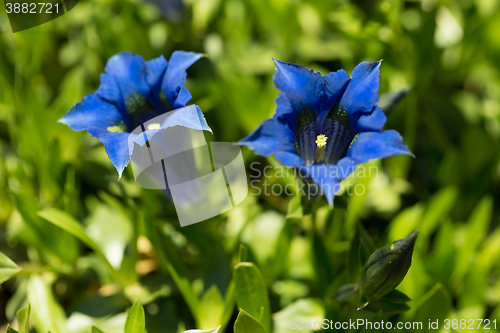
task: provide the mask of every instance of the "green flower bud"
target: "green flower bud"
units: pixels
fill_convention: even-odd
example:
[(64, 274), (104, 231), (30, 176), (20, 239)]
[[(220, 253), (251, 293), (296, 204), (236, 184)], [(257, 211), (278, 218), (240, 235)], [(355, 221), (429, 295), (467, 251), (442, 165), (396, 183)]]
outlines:
[(398, 286), (404, 278), (408, 271), (411, 265), (411, 260), (415, 242), (418, 235), (418, 230), (414, 232), (402, 239), (396, 241), (389, 245), (382, 247), (371, 254), (366, 263), (363, 270), (360, 282), (360, 288), (363, 298), (368, 301), (380, 299)]

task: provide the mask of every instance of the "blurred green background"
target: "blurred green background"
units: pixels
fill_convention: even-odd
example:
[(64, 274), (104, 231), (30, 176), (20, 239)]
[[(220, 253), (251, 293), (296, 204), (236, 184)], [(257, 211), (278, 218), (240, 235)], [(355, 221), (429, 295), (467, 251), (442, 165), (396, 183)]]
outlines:
[[(430, 319), (500, 319), (500, 168), (499, 153), (500, 121), (500, 3), (496, 0), (364, 0), (189, 0), (158, 3), (135, 0), (81, 1), (68, 13), (44, 25), (13, 34), (3, 8), (0, 21), (0, 251), (22, 268), (14, 277), (0, 285), (0, 332), (10, 323), (16, 327), (16, 312), (31, 303), (31, 326), (38, 332), (89, 332), (92, 324), (105, 332), (122, 332), (129, 307), (139, 299), (144, 305), (148, 333), (223, 326), (224, 332), (232, 332), (237, 313), (235, 298), (235, 265), (241, 260), (252, 262), (260, 271), (250, 292), (262, 296), (263, 321), (277, 333), (290, 332), (289, 320), (316, 321), (326, 318), (336, 321), (382, 316), (333, 299), (339, 287), (360, 277), (355, 234), (364, 227), (378, 249), (420, 227), (411, 269), (398, 289), (411, 297), (410, 311), (389, 316), (391, 321), (426, 321)], [(297, 63), (325, 74), (344, 67), (349, 74), (358, 62), (384, 59), (381, 69), (381, 93), (412, 86), (412, 91), (388, 116), (386, 127), (398, 130), (416, 157), (400, 156), (369, 163), (379, 167), (378, 177), (351, 179), (366, 186), (364, 195), (345, 196), (349, 210), (320, 208), (314, 218), (302, 217), (293, 198), (282, 195), (249, 195), (243, 203), (219, 217), (181, 229), (172, 205), (161, 191), (142, 190), (134, 184), (130, 167), (120, 181), (98, 140), (83, 132), (74, 132), (56, 121), (74, 104), (96, 89), (107, 58), (125, 49), (141, 55), (147, 60), (180, 49), (208, 54), (189, 69), (187, 85), (214, 132), (208, 141), (238, 141), (273, 114), (278, 93), (272, 84), (273, 58)], [(264, 159), (243, 148), (246, 163), (260, 162), (260, 167), (277, 164), (272, 158)], [(268, 183), (295, 183), (292, 178), (270, 178)]]

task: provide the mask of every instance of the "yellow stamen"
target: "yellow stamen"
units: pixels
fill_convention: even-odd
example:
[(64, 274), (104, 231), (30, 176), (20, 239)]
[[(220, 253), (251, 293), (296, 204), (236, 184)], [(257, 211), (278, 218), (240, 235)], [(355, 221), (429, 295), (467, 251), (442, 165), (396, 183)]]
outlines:
[(161, 128), (161, 124), (159, 123), (152, 123), (147, 126), (147, 130), (152, 130), (159, 129)]
[(112, 132), (123, 132), (123, 130), (120, 126), (114, 125), (115, 126), (111, 126), (107, 127), (107, 131)]
[(315, 154), (315, 158), (316, 162), (322, 162), (325, 158), (325, 151), (328, 137), (322, 134), (320, 134), (319, 136), (318, 134), (316, 141), (314, 142), (318, 145), (317, 146)]
[(316, 143), (318, 148), (321, 148), (326, 146), (328, 137), (322, 134), (321, 134), (317, 136), (317, 140), (314, 142)]

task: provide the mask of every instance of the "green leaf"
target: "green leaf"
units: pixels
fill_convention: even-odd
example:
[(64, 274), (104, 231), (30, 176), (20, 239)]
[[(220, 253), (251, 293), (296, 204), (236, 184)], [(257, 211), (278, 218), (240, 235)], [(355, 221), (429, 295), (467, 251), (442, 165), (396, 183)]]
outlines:
[(426, 253), (429, 245), (429, 240), (432, 234), (439, 225), (439, 223), (443, 218), (447, 217), (449, 213), (456, 201), (456, 197), (458, 196), (458, 190), (453, 187), (449, 187), (440, 190), (438, 193), (433, 196), (425, 212), (421, 221), (419, 243), (416, 247), (416, 251), (420, 253)]
[(266, 333), (266, 330), (259, 321), (249, 314), (243, 310), (240, 310), (234, 325), (234, 333)]
[(45, 210), (38, 212), (38, 215), (46, 220), (51, 223), (61, 228), (79, 239), (95, 251), (101, 253), (99, 248), (86, 233), (82, 225), (69, 214), (60, 210), (54, 208), (50, 208)]
[(390, 301), (390, 302), (398, 304), (403, 304), (411, 301), (411, 299), (405, 294), (397, 290), (393, 290), (385, 296), (384, 297), (383, 299), (386, 300)]
[(158, 226), (157, 230), (153, 229), (152, 236), (152, 241), (155, 248), (158, 249), (158, 256), (164, 267), (166, 267), (168, 271), (182, 295), (192, 314), (197, 324), (199, 324), (199, 300), (197, 295), (193, 292), (185, 264), (181, 257), (179, 256), (179, 252), (176, 246), (172, 241), (171, 237), (167, 235)]
[(309, 298), (305, 298), (294, 302), (273, 315), (274, 327), (273, 333), (289, 333), (300, 332), (302, 333), (314, 331), (305, 329), (304, 330), (294, 329), (291, 326), (292, 320), (296, 320), (298, 322), (308, 323), (320, 322), (325, 319), (325, 310), (324, 306), (320, 300)]
[(98, 328), (94, 326), (92, 326), (92, 332), (90, 333), (104, 333), (103, 331)]
[(440, 322), (446, 318), (447, 318), (452, 305), (451, 302), (451, 298), (449, 293), (444, 287), (441, 283), (437, 283), (434, 287), (421, 298), (415, 307), (415, 314), (413, 320), (414, 321), (428, 322), (429, 320), (434, 321), (439, 320)]
[(271, 332), (270, 304), (266, 285), (259, 270), (253, 263), (244, 262), (236, 265), (235, 268), (235, 294), (239, 307), (258, 320), (268, 332)]
[(196, 330), (198, 329), (184, 331), (181, 333), (218, 333), (219, 330), (221, 326), (219, 326), (217, 327), (205, 330)]
[(31, 309), (31, 304), (28, 304), (28, 306), (22, 309), (17, 312), (17, 317), (19, 324), (19, 332), (22, 333), (29, 333), (29, 320)]
[(6, 333), (19, 333), (18, 331), (14, 329), (9, 325), (7, 325)]
[(203, 329), (214, 326), (221, 323), (224, 312), (224, 302), (220, 293), (216, 285), (212, 285), (203, 295), (199, 303), (199, 327)]
[(28, 281), (27, 288), (28, 301), (35, 310), (31, 315), (32, 317), (32, 322), (36, 331), (41, 332), (45, 332), (50, 331), (54, 333), (67, 333), (66, 324), (67, 318), (64, 310), (54, 296), (51, 282), (46, 281), (43, 277), (32, 273)]
[(344, 285), (338, 289), (336, 296), (335, 294), (335, 299), (341, 302), (346, 302), (350, 300), (355, 296), (356, 296), (357, 290), (357, 283), (353, 283), (355, 284), (348, 284)]
[(140, 301), (136, 301), (132, 306), (128, 314), (125, 325), (125, 333), (145, 333), (145, 316), (143, 307)]
[(303, 210), (301, 202), (301, 197), (297, 195), (290, 200), (288, 206), (288, 212), (286, 216), (286, 219), (293, 219), (293, 218), (297, 219), (301, 219), (303, 216)]
[(470, 268), (470, 259), (476, 252), (480, 244), (481, 244), (487, 233), (493, 211), (493, 199), (489, 196), (485, 196), (476, 206), (465, 226), (465, 240), (462, 246), (459, 250), (459, 259), (457, 262), (453, 275), (453, 279), (456, 285), (459, 285)]
[(383, 111), (384, 112), (389, 112), (397, 105), (399, 101), (411, 92), (411, 86), (405, 86), (400, 89), (394, 92), (388, 92), (381, 95), (377, 104)]
[(370, 301), (368, 305), (364, 309), (371, 312), (377, 312), (381, 311), (384, 315), (391, 315), (401, 313), (408, 311), (411, 308), (405, 303), (398, 304), (390, 301), (385, 298), (379, 299), (381, 300)]
[(132, 234), (132, 224), (122, 212), (108, 205), (100, 204), (93, 209), (87, 221), (86, 233), (100, 249), (106, 257), (108, 261), (115, 269), (119, 269), (121, 265), (125, 248), (130, 243)]
[(13, 261), (0, 251), (0, 284), (9, 279), (21, 270), (21, 268), (16, 265)]
[(107, 259), (105, 254), (101, 250), (97, 244), (87, 235), (82, 225), (69, 214), (60, 210), (54, 208), (50, 208), (36, 213), (41, 217), (51, 223), (57, 226), (79, 239), (97, 253), (104, 261), (110, 268), (111, 271), (117, 281), (122, 281), (121, 277)]

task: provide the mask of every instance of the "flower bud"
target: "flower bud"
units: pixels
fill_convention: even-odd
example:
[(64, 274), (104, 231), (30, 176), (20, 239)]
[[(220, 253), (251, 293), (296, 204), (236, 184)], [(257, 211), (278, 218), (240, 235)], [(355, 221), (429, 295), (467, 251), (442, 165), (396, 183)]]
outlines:
[(372, 300), (376, 300), (381, 298), (396, 288), (404, 278), (408, 271), (411, 265), (411, 260), (415, 242), (418, 235), (418, 230), (414, 232), (402, 239), (396, 241), (389, 245), (382, 247), (371, 254), (364, 267), (360, 282), (360, 288), (363, 298), (368, 301)]

